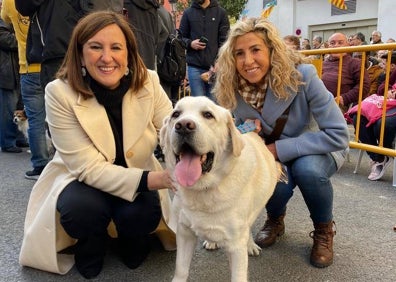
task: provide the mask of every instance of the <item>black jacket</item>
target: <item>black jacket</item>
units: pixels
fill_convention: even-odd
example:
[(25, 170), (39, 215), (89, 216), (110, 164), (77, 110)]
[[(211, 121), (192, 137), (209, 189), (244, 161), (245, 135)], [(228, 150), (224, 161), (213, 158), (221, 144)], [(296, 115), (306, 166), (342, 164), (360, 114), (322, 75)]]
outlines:
[(159, 25), (160, 27), (158, 41), (156, 54), (159, 59), (162, 59), (164, 55), (166, 42), (168, 38), (169, 34), (175, 34), (175, 27), (171, 13), (169, 12), (161, 5), (158, 10), (159, 20)]
[[(182, 16), (179, 28), (187, 47), (187, 64), (193, 66), (210, 70), (210, 66), (214, 65), (220, 46), (225, 42), (230, 26), (226, 11), (218, 4), (217, 0), (211, 0), (209, 6), (205, 9), (196, 3), (194, 1), (191, 6), (185, 10)], [(204, 50), (195, 50), (191, 48), (191, 41), (199, 38), (204, 35), (208, 40), (208, 44)]]
[(3, 88), (9, 90), (19, 89), (19, 74), (18, 51), (18, 46), (17, 42), (12, 26), (8, 25), (2, 20), (0, 18), (0, 88)]
[[(84, 14), (80, 7), (79, 0), (15, 0), (16, 8), (20, 14), (33, 18), (34, 13), (37, 13), (37, 23), (41, 32), (41, 42), (34, 42), (37, 44), (43, 44), (42, 54), (32, 54), (36, 58), (42, 57), (42, 61), (53, 59), (63, 58), (66, 52), (72, 31), (77, 22)], [(42, 48), (37, 48), (35, 52), (40, 52)], [(31, 46), (27, 46), (27, 50), (30, 49)]]
[[(114, 10), (122, 10), (122, 0), (15, 0), (16, 8), (20, 14), (32, 18), (35, 13), (37, 13), (37, 23), (41, 32), (41, 44), (43, 45), (42, 54), (34, 54), (38, 56), (42, 55), (42, 62), (47, 60), (63, 58), (67, 50), (72, 31), (80, 18), (92, 11), (104, 9), (111, 7)], [(28, 45), (26, 49), (30, 49)], [(40, 47), (35, 50), (40, 50)]]
[(159, 34), (159, 20), (158, 11), (159, 5), (157, 0), (124, 0), (124, 7), (128, 13), (128, 21), (132, 26), (137, 42), (140, 56), (141, 56), (147, 68), (154, 70), (156, 65), (155, 58)]

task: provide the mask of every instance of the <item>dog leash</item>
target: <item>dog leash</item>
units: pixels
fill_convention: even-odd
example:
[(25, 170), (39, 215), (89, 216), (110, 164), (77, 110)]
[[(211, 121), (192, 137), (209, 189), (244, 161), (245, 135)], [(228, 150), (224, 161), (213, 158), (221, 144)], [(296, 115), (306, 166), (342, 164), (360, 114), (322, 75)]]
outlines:
[(274, 143), (275, 141), (279, 139), (279, 138), (288, 119), (288, 116), (290, 109), (291, 104), (289, 107), (285, 109), (285, 110), (282, 114), (276, 121), (275, 127), (274, 128), (270, 135), (265, 134), (262, 130), (259, 134), (259, 135), (264, 138), (265, 142), (266, 145)]

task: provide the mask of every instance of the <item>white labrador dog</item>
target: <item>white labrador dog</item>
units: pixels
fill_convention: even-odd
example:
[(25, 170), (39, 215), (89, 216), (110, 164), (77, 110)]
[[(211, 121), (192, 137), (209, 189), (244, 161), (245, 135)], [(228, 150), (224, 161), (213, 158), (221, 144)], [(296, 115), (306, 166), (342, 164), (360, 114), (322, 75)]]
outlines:
[(173, 281), (187, 281), (191, 260), (195, 249), (198, 237), (205, 240), (205, 248), (224, 248), (230, 260), (231, 280), (240, 282), (248, 280), (248, 255), (259, 255), (261, 249), (253, 241), (251, 227), (272, 194), (275, 186), (281, 174), (281, 168), (256, 132), (241, 134), (235, 126), (230, 112), (214, 103), (206, 97), (184, 97), (177, 103), (171, 115), (165, 119), (160, 134), (161, 145), (165, 154), (166, 166), (173, 174), (176, 184), (177, 191), (173, 199), (173, 211), (177, 222), (170, 222), (171, 226), (177, 230), (177, 251), (176, 268)]

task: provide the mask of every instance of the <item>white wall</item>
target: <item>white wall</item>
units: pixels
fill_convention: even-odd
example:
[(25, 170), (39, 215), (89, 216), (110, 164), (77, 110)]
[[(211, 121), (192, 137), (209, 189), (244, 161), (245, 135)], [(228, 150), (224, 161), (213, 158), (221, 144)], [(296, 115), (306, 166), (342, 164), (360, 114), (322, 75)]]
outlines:
[(379, 0), (378, 9), (378, 29), (382, 34), (382, 39), (384, 42), (388, 39), (391, 38), (396, 39), (396, 27), (395, 29), (396, 23), (396, 4), (395, 0)]
[[(269, 18), (278, 28), (282, 36), (289, 34), (295, 34), (296, 29), (302, 29), (301, 37), (309, 37), (308, 31), (308, 27), (314, 25), (337, 23), (348, 25), (349, 22), (368, 19), (378, 19), (379, 23), (384, 23), (378, 26), (378, 30), (383, 31), (385, 41), (392, 33), (396, 40), (396, 29), (393, 28), (396, 10), (395, 4), (395, 0), (357, 0), (356, 13), (335, 16), (331, 16), (331, 4), (326, 0), (278, 0), (278, 4), (274, 9)], [(246, 6), (248, 12), (248, 16), (259, 17), (262, 11), (262, 1), (256, 0), (249, 0)], [(378, 17), (379, 14), (384, 16)], [(394, 20), (390, 20), (391, 16)], [(385, 15), (387, 13), (392, 15)]]

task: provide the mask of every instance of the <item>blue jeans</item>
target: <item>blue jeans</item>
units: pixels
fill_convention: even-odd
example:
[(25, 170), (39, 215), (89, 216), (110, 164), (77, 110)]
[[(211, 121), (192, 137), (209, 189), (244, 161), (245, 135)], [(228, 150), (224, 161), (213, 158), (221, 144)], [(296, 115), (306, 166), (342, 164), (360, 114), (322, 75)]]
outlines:
[(331, 154), (325, 154), (321, 155), (307, 155), (286, 163), (288, 178), (288, 183), (278, 182), (275, 189), (274, 193), (267, 204), (266, 207), (268, 213), (271, 217), (276, 218), (286, 213), (286, 206), (293, 193), (294, 188), (298, 186), (310, 213), (310, 215), (314, 224), (330, 222), (333, 218), (332, 210), (333, 208), (333, 188), (329, 178), (337, 171), (336, 163)]
[(17, 126), (13, 121), (13, 114), (16, 109), (18, 99), (18, 95), (17, 91), (0, 88), (0, 148), (4, 149), (16, 146), (16, 141), (19, 136)]
[(188, 66), (188, 77), (191, 94), (191, 96), (205, 96), (211, 99), (212, 99), (212, 96), (210, 92), (212, 87), (211, 86), (211, 85), (205, 82), (201, 79), (200, 75), (208, 71), (207, 69), (199, 68), (192, 66)]
[(44, 92), (40, 83), (40, 73), (28, 73), (26, 74), (21, 74), (21, 89), (22, 97), (29, 125), (28, 136), (31, 153), (31, 161), (34, 168), (45, 166), (49, 160), (49, 153), (47, 147), (46, 139), (45, 120), (46, 116), (45, 109)]

